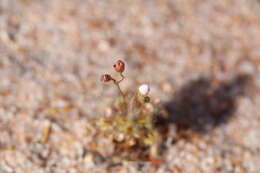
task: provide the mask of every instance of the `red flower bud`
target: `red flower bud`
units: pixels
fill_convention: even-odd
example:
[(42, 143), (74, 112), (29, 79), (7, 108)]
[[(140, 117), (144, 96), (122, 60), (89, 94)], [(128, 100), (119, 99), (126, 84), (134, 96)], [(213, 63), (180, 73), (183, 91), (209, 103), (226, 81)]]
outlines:
[(125, 64), (122, 60), (118, 60), (113, 66), (115, 70), (116, 71), (120, 73), (124, 72), (125, 68)]
[(100, 79), (102, 83), (103, 82), (108, 82), (113, 79), (112, 78), (109, 74), (108, 74), (103, 74)]

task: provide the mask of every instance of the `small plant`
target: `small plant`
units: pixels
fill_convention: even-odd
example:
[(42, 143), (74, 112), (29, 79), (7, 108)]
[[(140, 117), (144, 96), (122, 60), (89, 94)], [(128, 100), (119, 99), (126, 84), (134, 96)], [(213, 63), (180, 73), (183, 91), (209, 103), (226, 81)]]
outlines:
[(162, 139), (161, 135), (156, 127), (158, 116), (165, 118), (167, 117), (167, 114), (160, 108), (159, 104), (151, 101), (149, 94), (150, 90), (150, 86), (146, 84), (141, 85), (135, 93), (124, 93), (120, 87), (120, 83), (126, 78), (123, 74), (125, 68), (125, 64), (122, 60), (118, 60), (113, 66), (116, 72), (118, 72), (122, 79), (117, 80), (109, 74), (105, 74), (101, 76), (101, 81), (105, 83), (111, 82), (115, 85), (119, 92), (121, 97), (116, 98), (114, 103), (111, 107), (111, 111), (109, 116), (105, 116), (99, 119), (95, 123), (100, 134), (104, 137), (108, 138), (114, 145), (114, 155), (120, 156), (127, 159), (133, 160), (140, 159), (145, 160), (151, 158), (156, 158), (158, 153), (159, 145)]

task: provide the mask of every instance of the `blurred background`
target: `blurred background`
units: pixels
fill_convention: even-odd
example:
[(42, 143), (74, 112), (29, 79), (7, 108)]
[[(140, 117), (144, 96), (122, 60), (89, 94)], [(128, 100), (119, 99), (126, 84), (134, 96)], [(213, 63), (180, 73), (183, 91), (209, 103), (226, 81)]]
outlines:
[[(196, 173), (200, 172), (229, 173), (260, 173), (260, 76), (260, 0), (224, 0), (220, 1), (200, 0), (44, 0), (0, 0), (0, 172), (33, 173), (66, 172), (70, 173), (83, 172), (158, 172), (162, 173), (171, 172)], [(127, 65), (125, 75), (127, 79), (122, 84), (123, 91), (134, 90), (142, 83), (150, 83), (152, 99), (159, 98), (172, 118), (173, 123), (169, 126), (177, 133), (184, 129), (190, 131), (190, 137), (183, 137), (167, 147), (161, 163), (137, 162), (113, 162), (100, 154), (91, 152), (90, 142), (94, 139), (94, 130), (88, 120), (103, 115), (117, 92), (113, 86), (103, 84), (99, 81), (101, 73), (113, 73), (112, 65), (118, 59), (123, 59)]]

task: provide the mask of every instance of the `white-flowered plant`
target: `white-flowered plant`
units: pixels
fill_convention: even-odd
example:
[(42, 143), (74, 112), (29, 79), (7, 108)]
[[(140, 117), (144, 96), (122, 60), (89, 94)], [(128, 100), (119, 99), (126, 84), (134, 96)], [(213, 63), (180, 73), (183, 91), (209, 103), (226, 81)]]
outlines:
[[(123, 92), (119, 85), (125, 78), (123, 74), (125, 68), (125, 64), (122, 60), (118, 60), (113, 66), (116, 72), (118, 72), (122, 79), (117, 80), (109, 74), (105, 74), (101, 76), (101, 81), (106, 83), (111, 81), (117, 88), (121, 96), (115, 100), (115, 104), (111, 105), (111, 116), (107, 116), (97, 120), (96, 124), (101, 134), (111, 139), (114, 146), (114, 155), (119, 155), (133, 159), (139, 159), (145, 157), (156, 157), (157, 153), (158, 145), (161, 140), (161, 136), (156, 127), (155, 126), (155, 115), (157, 116), (162, 114), (159, 107), (155, 102), (151, 102), (149, 94), (150, 90), (150, 86), (147, 84), (143, 84), (138, 87), (136, 94), (132, 94)], [(135, 150), (137, 152), (128, 152)]]

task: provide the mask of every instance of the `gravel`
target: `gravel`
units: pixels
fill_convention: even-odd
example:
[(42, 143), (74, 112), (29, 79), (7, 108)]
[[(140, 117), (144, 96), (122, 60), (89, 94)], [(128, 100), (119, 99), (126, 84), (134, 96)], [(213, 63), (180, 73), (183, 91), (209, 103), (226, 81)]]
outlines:
[[(42, 0), (0, 0), (0, 173), (49, 173), (54, 172), (67, 173), (89, 172), (93, 173), (114, 172), (147, 172), (168, 173), (172, 172), (199, 173), (203, 172), (226, 173), (260, 173), (260, 77), (260, 5), (258, 0), (231, 0), (227, 1), (179, 0), (130, 0), (123, 1), (117, 0), (105, 1), (85, 0)], [(151, 95), (153, 99), (160, 99), (174, 121), (168, 125), (175, 137), (165, 140), (165, 149), (158, 160), (148, 162), (123, 160), (115, 157), (109, 157), (104, 154), (113, 151), (107, 141), (96, 136), (96, 130), (91, 123), (91, 119), (104, 115), (113, 99), (117, 96), (116, 89), (109, 85), (101, 84), (99, 80), (101, 73), (113, 73), (112, 65), (118, 58), (123, 59), (127, 65), (125, 74), (127, 78), (122, 85), (123, 90), (136, 90), (141, 83), (149, 83), (151, 87)], [(103, 148), (97, 148), (96, 143), (101, 143)]]

